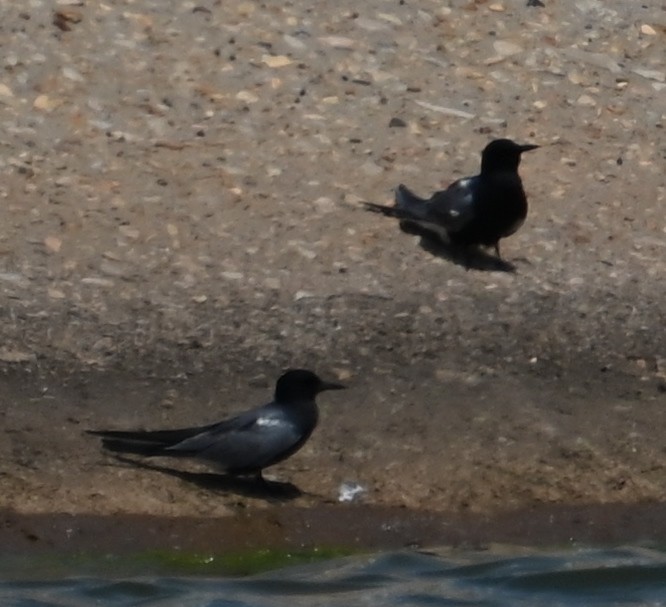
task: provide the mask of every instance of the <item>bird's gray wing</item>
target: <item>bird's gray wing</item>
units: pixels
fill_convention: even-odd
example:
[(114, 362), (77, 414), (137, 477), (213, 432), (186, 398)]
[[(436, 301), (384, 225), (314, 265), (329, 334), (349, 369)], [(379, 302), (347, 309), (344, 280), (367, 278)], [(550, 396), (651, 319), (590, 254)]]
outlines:
[(474, 203), (476, 191), (478, 187), (478, 176), (461, 179), (455, 182), (445, 190), (437, 192), (431, 197), (426, 207), (426, 220), (444, 226), (447, 232), (451, 234), (461, 231), (475, 216), (478, 211)]
[(463, 229), (473, 218), (475, 213), (474, 194), (477, 188), (478, 176), (458, 180), (446, 189), (435, 193), (430, 199), (423, 199), (412, 192), (404, 185), (399, 185), (395, 192), (395, 206), (390, 208), (379, 205), (371, 205), (369, 209), (393, 216), (416, 225), (436, 235), (444, 242), (449, 242), (451, 235)]
[(190, 455), (212, 462), (226, 470), (243, 469), (260, 469), (272, 463), (277, 456), (295, 447), (302, 438), (302, 433), (296, 425), (285, 416), (283, 411), (269, 405), (245, 413), (214, 426), (204, 432), (191, 437), (164, 450), (164, 454), (183, 455)]
[(192, 436), (206, 431), (212, 428), (212, 424), (209, 425), (171, 430), (132, 430), (128, 431), (124, 430), (87, 430), (86, 433), (107, 439), (131, 441), (147, 443), (162, 447), (182, 441)]
[(173, 444), (181, 442), (191, 437), (205, 432), (211, 429), (213, 425), (202, 426), (172, 430), (145, 431), (141, 430), (128, 431), (118, 430), (91, 430), (86, 433), (102, 437), (103, 447), (107, 450), (119, 453), (149, 456), (159, 455), (163, 450)]

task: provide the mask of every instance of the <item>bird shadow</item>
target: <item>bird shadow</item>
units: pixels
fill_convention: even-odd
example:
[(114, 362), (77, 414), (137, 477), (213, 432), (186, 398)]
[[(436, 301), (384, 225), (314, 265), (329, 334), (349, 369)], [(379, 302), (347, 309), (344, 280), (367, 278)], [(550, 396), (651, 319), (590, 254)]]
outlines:
[(288, 482), (271, 481), (257, 476), (239, 476), (214, 473), (185, 471), (114, 454), (113, 458), (118, 462), (146, 470), (159, 472), (198, 486), (209, 491), (231, 493), (245, 497), (260, 499), (273, 502), (280, 501), (290, 501), (305, 494), (295, 485)]
[(404, 233), (420, 236), (419, 246), (424, 250), (432, 255), (446, 260), (463, 267), (467, 270), (474, 270), (490, 272), (494, 271), (511, 273), (516, 272), (516, 266), (512, 263), (504, 260), (477, 247), (462, 247), (443, 242), (438, 236), (408, 221), (400, 221), (400, 228)]

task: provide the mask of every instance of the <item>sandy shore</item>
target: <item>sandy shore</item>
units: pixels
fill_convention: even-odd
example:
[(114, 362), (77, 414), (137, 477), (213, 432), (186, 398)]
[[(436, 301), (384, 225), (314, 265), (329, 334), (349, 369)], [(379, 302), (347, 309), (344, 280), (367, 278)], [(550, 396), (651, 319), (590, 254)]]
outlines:
[[(349, 391), (321, 396), (321, 425), (303, 451), (270, 473), (304, 491), (287, 508), (314, 508), (337, 503), (341, 483), (360, 483), (367, 507), (483, 516), (535, 507), (660, 503), (666, 498), (666, 320), (664, 90), (665, 10), (621, 1), (549, 2), (541, 9), (516, 2), (324, 3), (316, 12), (299, 3), (274, 8), (248, 1), (193, 3), (142, 0), (99, 3), (38, 1), (4, 8), (4, 71), (0, 81), (0, 224), (1, 360), (0, 507), (19, 514), (136, 515), (218, 518), (244, 509), (280, 509), (271, 501), (200, 482), (206, 470), (187, 466), (171, 472), (135, 467), (108, 459), (85, 428), (172, 427), (210, 422), (269, 399), (274, 380), (284, 368), (304, 366), (349, 385)], [(362, 211), (360, 201), (386, 202), (400, 181), (424, 194), (478, 169), (479, 151), (493, 138), (506, 136), (544, 146), (526, 156), (520, 169), (531, 202), (527, 224), (502, 246), (516, 273), (469, 270), (432, 252), (390, 220)]]

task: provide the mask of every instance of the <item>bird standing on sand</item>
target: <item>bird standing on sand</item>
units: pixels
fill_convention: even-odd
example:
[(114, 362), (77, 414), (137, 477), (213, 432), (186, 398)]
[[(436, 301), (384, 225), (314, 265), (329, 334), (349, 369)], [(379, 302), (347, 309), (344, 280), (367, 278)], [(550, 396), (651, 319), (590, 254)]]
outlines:
[(493, 247), (500, 259), (499, 240), (515, 233), (523, 223), (527, 214), (527, 200), (518, 171), (521, 154), (540, 147), (536, 145), (520, 145), (508, 139), (499, 139), (491, 142), (483, 149), (480, 175), (458, 179), (446, 189), (435, 193), (428, 199), (420, 198), (403, 185), (399, 185), (395, 193), (395, 206), (391, 207), (372, 203), (364, 203), (367, 209), (414, 224), (440, 238), (444, 243), (461, 247), (479, 246)]
[(252, 475), (263, 481), (262, 470), (287, 458), (300, 449), (310, 436), (318, 423), (318, 409), (315, 398), (321, 391), (343, 389), (342, 385), (323, 381), (313, 372), (306, 370), (289, 370), (277, 380), (273, 401), (263, 406), (249, 410), (235, 417), (211, 425), (173, 430), (141, 431), (87, 431), (102, 438), (104, 448), (114, 452), (147, 456), (187, 457), (200, 459), (214, 464), (230, 475)]

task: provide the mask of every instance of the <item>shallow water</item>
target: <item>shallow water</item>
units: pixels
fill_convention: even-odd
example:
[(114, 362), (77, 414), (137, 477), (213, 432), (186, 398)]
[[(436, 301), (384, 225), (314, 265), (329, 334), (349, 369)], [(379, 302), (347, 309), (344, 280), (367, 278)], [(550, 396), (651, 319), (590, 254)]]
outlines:
[(87, 607), (91, 605), (177, 607), (245, 607), (384, 605), (419, 606), (447, 605), (514, 606), (666, 605), (666, 550), (631, 547), (601, 550), (595, 549), (555, 552), (520, 551), (505, 549), (472, 553), (453, 551), (429, 552), (399, 552), (332, 560), (311, 565), (294, 567), (242, 578), (210, 578), (142, 577), (118, 579), (90, 578), (73, 578), (56, 581), (0, 581), (0, 605), (15, 607)]

